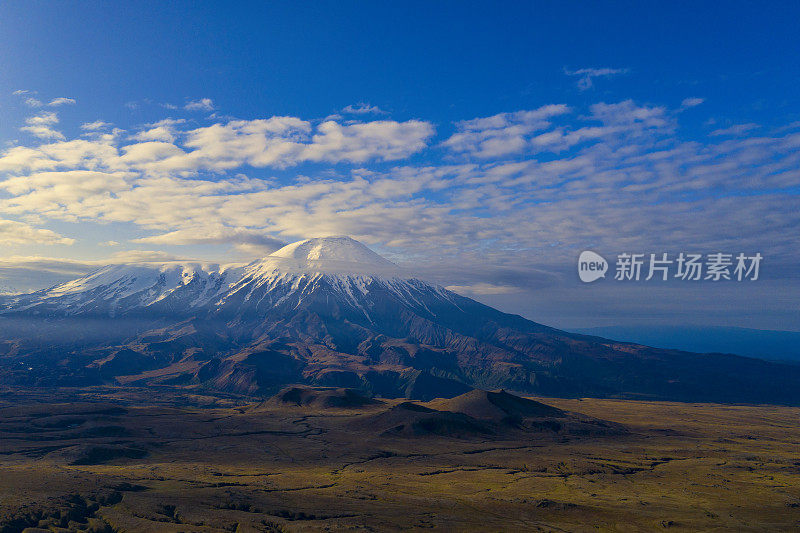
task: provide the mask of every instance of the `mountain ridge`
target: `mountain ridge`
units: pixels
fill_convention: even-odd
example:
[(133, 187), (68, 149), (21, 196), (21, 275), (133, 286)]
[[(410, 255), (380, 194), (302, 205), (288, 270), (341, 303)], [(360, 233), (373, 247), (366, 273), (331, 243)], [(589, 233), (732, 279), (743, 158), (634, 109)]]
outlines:
[(103, 270), (47, 290), (4, 299), (0, 316), (0, 371), (7, 382), (47, 386), (92, 383), (166, 384), (215, 389), (248, 394), (272, 394), (289, 383), (356, 388), (377, 396), (423, 399), (460, 395), (473, 387), (552, 396), (593, 396), (702, 401), (800, 403), (800, 369), (746, 358), (666, 350), (561, 331), (495, 309), (422, 280), (400, 276), (396, 270), (383, 270), (385, 260), (355, 240), (338, 237), (301, 241), (248, 265), (150, 264)]

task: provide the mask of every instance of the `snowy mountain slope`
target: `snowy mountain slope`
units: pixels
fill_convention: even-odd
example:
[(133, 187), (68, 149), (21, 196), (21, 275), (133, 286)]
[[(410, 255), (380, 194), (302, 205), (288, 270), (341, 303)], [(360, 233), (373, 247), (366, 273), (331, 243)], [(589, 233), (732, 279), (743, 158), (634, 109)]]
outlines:
[(28, 294), (17, 295), (6, 302), (4, 313), (32, 312), (38, 314), (71, 315), (106, 315), (112, 317), (134, 310), (152, 307), (169, 300), (180, 300), (192, 308), (207, 304), (228, 287), (240, 275), (241, 267), (198, 263), (142, 263), (107, 266), (81, 278), (43, 290)]
[(328, 301), (337, 301), (341, 307), (370, 319), (370, 311), (376, 304), (370, 293), (392, 298), (400, 305), (428, 313), (423, 300), (431, 295), (452, 302), (455, 295), (444, 289), (415, 279), (401, 278), (401, 269), (350, 237), (327, 237), (301, 241), (282, 248), (271, 255), (246, 265), (237, 264), (223, 265), (208, 263), (144, 263), (107, 266), (81, 278), (47, 289), (10, 298), (0, 313), (9, 314), (29, 313), (48, 316), (103, 316), (114, 317), (137, 316), (142, 314), (178, 316), (182, 315), (231, 316), (297, 309), (323, 293)]
[(699, 354), (654, 348), (559, 331), (495, 309), (410, 276), (363, 245), (347, 237), (327, 237), (294, 243), (250, 264), (152, 263), (108, 266), (80, 279), (30, 294), (5, 297), (0, 312), (0, 382), (48, 386), (96, 383), (179, 384), (266, 395), (289, 383), (355, 387), (384, 396), (405, 396), (423, 399), (460, 394), (470, 387), (497, 388), (553, 396), (620, 396), (699, 401), (800, 403), (800, 367), (719, 354)]
[(400, 269), (362, 244), (348, 237), (312, 238), (291, 244), (264, 258), (246, 265), (238, 264), (223, 265), (207, 263), (156, 262), (107, 266), (84, 277), (43, 290), (10, 298), (1, 313), (32, 312), (38, 314), (120, 316), (146, 311), (190, 314), (200, 309), (212, 314), (220, 312), (227, 305), (236, 305), (237, 310), (278, 306), (291, 301), (296, 307), (310, 294), (320, 289), (329, 290), (334, 298), (341, 298), (354, 308), (368, 314), (365, 298), (371, 287), (377, 284), (411, 305), (420, 305), (415, 295), (421, 290), (433, 290), (447, 298), (445, 289), (429, 287), (418, 281), (409, 282), (398, 277)]

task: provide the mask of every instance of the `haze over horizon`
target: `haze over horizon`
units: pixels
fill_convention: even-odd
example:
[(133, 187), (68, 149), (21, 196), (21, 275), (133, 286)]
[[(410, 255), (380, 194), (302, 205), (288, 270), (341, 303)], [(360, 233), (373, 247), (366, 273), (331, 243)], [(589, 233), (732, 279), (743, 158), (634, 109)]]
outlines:
[[(490, 11), (453, 4), (312, 6), (302, 17), (282, 3), (229, 6), (148, 4), (150, 9), (126, 10), (110, 4), (4, 3), (0, 13), (0, 243), (0, 284), (27, 291), (77, 277), (104, 263), (188, 258), (228, 262), (259, 258), (290, 242), (313, 236), (350, 235), (392, 261), (470, 297), (548, 325), (563, 328), (645, 324), (730, 326), (799, 331), (800, 255), (794, 236), (800, 223), (800, 105), (797, 101), (800, 59), (773, 50), (796, 48), (797, 5), (756, 10), (748, 3), (731, 3), (725, 13), (695, 7), (690, 20), (683, 6), (634, 6), (623, 16), (589, 5), (577, 17), (565, 7), (508, 6)], [(579, 282), (575, 269), (579, 252), (595, 249), (612, 262), (617, 253), (761, 253), (764, 257), (760, 279), (752, 282)], [(679, 35), (669, 29), (678, 20), (686, 30)], [(428, 18), (414, 16), (424, 5)]]

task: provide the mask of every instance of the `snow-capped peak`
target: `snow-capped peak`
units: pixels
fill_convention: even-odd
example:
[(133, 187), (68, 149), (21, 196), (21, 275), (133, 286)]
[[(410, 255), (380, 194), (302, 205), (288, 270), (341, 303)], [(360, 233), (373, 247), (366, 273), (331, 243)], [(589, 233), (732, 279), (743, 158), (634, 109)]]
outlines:
[(300, 261), (318, 261), (322, 262), (333, 261), (339, 263), (349, 263), (382, 267), (393, 267), (393, 263), (385, 259), (361, 243), (347, 236), (333, 236), (329, 237), (311, 238), (290, 244), (272, 253), (269, 257), (276, 257), (292, 259)]
[(398, 276), (401, 270), (393, 263), (380, 256), (363, 244), (347, 236), (335, 236), (306, 239), (287, 245), (254, 264), (260, 269), (273, 269), (288, 273), (329, 273), (366, 274), (378, 276)]

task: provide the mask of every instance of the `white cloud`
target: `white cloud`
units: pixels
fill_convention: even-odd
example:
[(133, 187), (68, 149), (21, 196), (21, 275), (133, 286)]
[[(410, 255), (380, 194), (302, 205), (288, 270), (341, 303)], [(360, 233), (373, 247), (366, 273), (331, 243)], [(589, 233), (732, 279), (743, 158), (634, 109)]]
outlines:
[(151, 123), (145, 125), (150, 128), (159, 127), (167, 127), (173, 129), (180, 125), (188, 123), (186, 119), (180, 119), (167, 118)]
[(573, 71), (569, 71), (568, 69), (564, 69), (565, 74), (579, 78), (577, 84), (578, 88), (582, 90), (592, 89), (594, 78), (607, 77), (628, 73), (628, 69), (602, 68), (584, 68)]
[(52, 107), (64, 105), (73, 105), (77, 102), (75, 99), (63, 97), (59, 97), (50, 101), (47, 105)]
[(602, 141), (609, 142), (619, 142), (624, 138), (670, 132), (675, 128), (675, 119), (666, 108), (654, 106), (640, 106), (629, 100), (616, 103), (598, 103), (590, 106), (591, 114), (581, 119), (602, 124), (568, 128), (553, 126), (553, 118), (569, 114), (570, 110), (566, 105), (547, 105), (535, 110), (506, 113), (464, 121), (456, 124), (457, 132), (441, 144), (454, 152), (468, 155), (482, 159), (493, 159), (512, 156), (526, 152), (561, 152), (582, 143)]
[[(193, 129), (177, 129), (182, 121), (166, 120), (151, 124), (149, 128), (126, 139), (138, 142), (126, 144), (119, 130), (85, 139), (66, 140), (62, 134), (51, 127), (59, 121), (55, 113), (47, 112), (28, 119), (24, 130), (46, 140), (60, 140), (36, 147), (15, 146), (0, 155), (0, 171), (12, 172), (83, 168), (143, 172), (150, 174), (189, 176), (202, 171), (222, 172), (244, 166), (284, 168), (306, 162), (365, 162), (369, 160), (398, 160), (425, 148), (434, 131), (431, 123), (415, 120), (403, 122), (389, 121), (356, 122), (343, 125), (333, 121), (326, 121), (315, 127), (309, 122), (293, 117), (273, 117), (268, 119), (236, 120)], [(99, 122), (87, 124), (86, 128), (102, 127)]]
[(669, 115), (665, 107), (655, 106), (642, 106), (635, 104), (631, 99), (612, 104), (602, 103), (592, 104), (590, 108), (592, 113), (591, 118), (599, 121), (608, 126), (620, 126), (637, 129), (642, 128), (651, 129), (674, 128), (674, 121)]
[(368, 103), (362, 102), (358, 103), (352, 106), (352, 104), (345, 107), (341, 111), (342, 113), (351, 114), (361, 115), (366, 114), (380, 114), (378, 115), (389, 114), (377, 106), (372, 105)]
[(52, 112), (43, 112), (41, 114), (27, 118), (26, 121), (27, 126), (20, 128), (21, 131), (24, 131), (38, 138), (45, 140), (65, 140), (64, 135), (51, 127), (59, 122), (57, 115)]
[(41, 244), (48, 245), (70, 245), (74, 243), (74, 239), (64, 237), (48, 229), (36, 228), (21, 222), (10, 220), (0, 220), (0, 245), (8, 246), (15, 245)]
[(12, 95), (19, 96), (27, 94), (28, 94), (32, 91), (30, 91), (23, 89), (19, 89), (12, 92)]
[(310, 123), (294, 117), (273, 117), (268, 119), (244, 120), (237, 120), (188, 131), (185, 146), (194, 150), (185, 159), (186, 166), (195, 168), (202, 167), (218, 170), (234, 168), (247, 164), (258, 167), (271, 166), (285, 166), (297, 161), (297, 155), (302, 149), (301, 143), (312, 129)]
[(185, 119), (164, 119), (154, 123), (148, 124), (143, 130), (136, 134), (131, 136), (130, 139), (144, 142), (153, 141), (160, 141), (168, 143), (173, 143), (178, 135), (177, 126), (187, 123)]
[(190, 101), (184, 105), (184, 110), (195, 111), (213, 111), (215, 108), (213, 102), (210, 98), (204, 98), (194, 101)]
[[(411, 167), (402, 159), (428, 145), (434, 126), (423, 121), (325, 122), (318, 124), (293, 117), (232, 121), (195, 129), (173, 123), (175, 140), (131, 142), (126, 135), (100, 134), (92, 138), (53, 142), (33, 147), (15, 146), (0, 154), (1, 213), (39, 225), (51, 220), (133, 224), (150, 234), (136, 242), (156, 247), (183, 244), (231, 245), (254, 256), (300, 236), (347, 234), (402, 250), (406, 256), (459, 264), (541, 264), (573, 260), (573, 251), (589, 244), (600, 250), (660, 250), (687, 243), (702, 248), (748, 247), (774, 257), (794, 254), (784, 235), (800, 224), (795, 195), (774, 193), (800, 187), (800, 133), (792, 130), (760, 136), (685, 142), (676, 134), (679, 112), (659, 106), (645, 106), (629, 101), (596, 104), (575, 113), (560, 105), (475, 118), (458, 124), (457, 133), (443, 144), (452, 152), (477, 156), (461, 164), (435, 162)], [(355, 163), (367, 167), (315, 172), (303, 177), (253, 178), (238, 174), (243, 166), (286, 167), (306, 161)], [(498, 139), (521, 140), (522, 148), (505, 149)], [(369, 166), (367, 161), (398, 160), (397, 167)], [(511, 282), (490, 280), (497, 287), (519, 286)], [(503, 289), (477, 288), (486, 294)], [(479, 282), (454, 283), (463, 288)]]
[(175, 139), (174, 133), (168, 128), (163, 126), (157, 127), (148, 129), (131, 136), (132, 141), (133, 140), (145, 142), (150, 141), (162, 141), (168, 143), (172, 143)]
[(97, 120), (92, 122), (84, 123), (81, 125), (81, 129), (88, 131), (95, 131), (105, 129), (111, 126), (112, 124), (101, 120)]
[(45, 104), (39, 100), (35, 98), (31, 97), (24, 100), (27, 106), (36, 108), (37, 107), (41, 107)]
[[(508, 301), (523, 290), (525, 301), (533, 301), (532, 292), (549, 286), (563, 300), (563, 288), (575, 277), (571, 267), (581, 249), (595, 249), (603, 253), (695, 250), (761, 252), (768, 260), (770, 275), (796, 276), (798, 254), (793, 240), (787, 238), (800, 224), (796, 190), (800, 187), (800, 132), (794, 127), (767, 129), (747, 128), (685, 142), (680, 132), (681, 110), (696, 102), (689, 98), (676, 109), (627, 101), (603, 102), (573, 110), (558, 105), (473, 118), (456, 124), (456, 132), (442, 143), (445, 159), (438, 148), (423, 153), (422, 163), (413, 165), (405, 158), (429, 147), (435, 128), (428, 122), (309, 120), (293, 117), (241, 120), (212, 119), (217, 123), (200, 127), (177, 121), (152, 123), (130, 133), (91, 128), (82, 137), (9, 147), (0, 154), (0, 216), (15, 220), (0, 235), (30, 243), (67, 244), (73, 240), (45, 228), (54, 220), (96, 225), (103, 239), (118, 238), (117, 225), (134, 227), (141, 237), (135, 244), (152, 250), (131, 250), (94, 262), (35, 257), (0, 259), (0, 274), (20, 288), (20, 279), (39, 280), (36, 273), (52, 272), (48, 282), (76, 275), (104, 263), (175, 258), (157, 248), (180, 245), (219, 247), (221, 258), (265, 255), (285, 241), (316, 235), (350, 234), (387, 252), (392, 259), (431, 272), (437, 266), (437, 281), (470, 296)], [(306, 162), (318, 162), (301, 168), (303, 176), (248, 168), (286, 168)], [(58, 120), (41, 114), (32, 126), (54, 127)], [(172, 135), (131, 136), (163, 128)], [(786, 290), (776, 293), (776, 301), (788, 300)], [(397, 161), (392, 165), (372, 165), (376, 161)], [(568, 264), (569, 276), (558, 269)]]
[(358, 163), (372, 159), (395, 160), (404, 158), (425, 148), (428, 140), (434, 133), (433, 126), (427, 122), (416, 120), (411, 120), (406, 122), (380, 121), (342, 125), (334, 121), (327, 121), (320, 124), (310, 143), (305, 144), (299, 155), (300, 160), (333, 162), (346, 161)]
[(708, 135), (713, 136), (740, 136), (753, 130), (760, 128), (760, 125), (753, 123), (747, 123), (745, 124), (739, 124), (731, 126), (727, 128), (719, 129), (713, 131)]
[(116, 195), (130, 189), (131, 185), (127, 182), (125, 173), (109, 173), (81, 170), (72, 170), (57, 172), (42, 172), (8, 178), (0, 183), (0, 187), (13, 196), (0, 201), (0, 210), (5, 212), (72, 221), (103, 218), (114, 215), (107, 213), (113, 203)]
[(531, 145), (531, 134), (548, 129), (551, 125), (550, 119), (569, 112), (568, 106), (561, 104), (556, 105), (547, 105), (531, 111), (520, 111), (512, 113), (503, 113), (487, 117), (463, 121), (456, 123), (457, 132), (441, 144), (454, 152), (463, 153), (468, 153), (480, 158), (493, 158), (521, 152)]
[(26, 119), (26, 123), (30, 125), (52, 125), (58, 123), (58, 118), (56, 113), (47, 111), (35, 116), (30, 117)]
[(113, 240), (107, 240), (109, 241), (104, 241), (99, 243), (99, 246), (108, 247), (112, 247), (121, 245), (120, 244), (120, 242)]
[(218, 225), (198, 226), (185, 229), (181, 229), (158, 235), (136, 239), (132, 242), (166, 245), (224, 244), (251, 245), (256, 245), (262, 249), (277, 250), (287, 243), (269, 236), (262, 231), (254, 230), (241, 227), (238, 228)]
[(691, 97), (683, 100), (681, 104), (681, 108), (686, 109), (700, 105), (705, 102), (704, 98), (695, 97)]
[(389, 121), (377, 121), (344, 125), (331, 121), (322, 122), (315, 130), (309, 122), (292, 117), (271, 117), (273, 118), (245, 121), (235, 121), (187, 131), (184, 146), (192, 150), (181, 155), (176, 152), (169, 154), (173, 159), (164, 159), (152, 162), (152, 169), (174, 169), (180, 166), (186, 170), (207, 169), (219, 171), (235, 168), (245, 164), (257, 167), (271, 166), (281, 168), (307, 161), (338, 162), (342, 161), (363, 162), (370, 159), (391, 160), (403, 158), (424, 148), (427, 140), (433, 135), (433, 128), (428, 122), (416, 121), (399, 122)]

